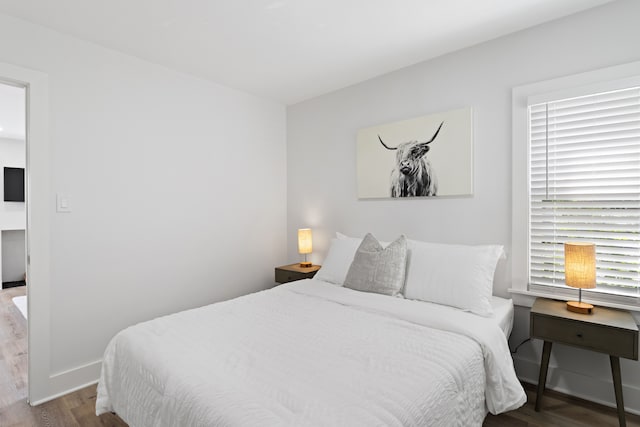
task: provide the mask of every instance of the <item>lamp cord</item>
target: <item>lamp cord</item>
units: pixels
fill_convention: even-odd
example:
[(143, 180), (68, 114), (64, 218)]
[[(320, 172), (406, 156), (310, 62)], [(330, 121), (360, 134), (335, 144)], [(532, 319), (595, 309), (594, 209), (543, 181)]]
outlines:
[(511, 354), (515, 354), (521, 346), (525, 344), (526, 343), (532, 339), (530, 338), (526, 338), (526, 339), (521, 342), (521, 343), (517, 345), (513, 351), (511, 351)]

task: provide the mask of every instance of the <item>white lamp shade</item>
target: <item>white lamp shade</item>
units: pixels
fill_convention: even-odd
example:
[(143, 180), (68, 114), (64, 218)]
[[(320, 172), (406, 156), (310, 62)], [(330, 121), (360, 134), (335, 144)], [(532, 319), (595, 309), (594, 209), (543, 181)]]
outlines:
[(567, 286), (578, 288), (587, 289), (596, 287), (596, 259), (595, 244), (591, 243), (572, 242), (564, 244), (565, 262), (565, 282)]
[(304, 229), (298, 229), (298, 252), (301, 254), (308, 254), (312, 253), (312, 233), (311, 229), (308, 228)]

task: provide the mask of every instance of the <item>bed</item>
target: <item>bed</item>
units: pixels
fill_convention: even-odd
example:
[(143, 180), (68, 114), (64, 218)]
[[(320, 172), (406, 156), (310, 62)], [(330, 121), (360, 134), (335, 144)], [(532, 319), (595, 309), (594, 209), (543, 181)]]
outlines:
[[(527, 397), (516, 377), (507, 341), (513, 322), (513, 305), (510, 300), (489, 296), (482, 317), (468, 309), (427, 301), (410, 285), (411, 275), (407, 273), (406, 294), (415, 294), (413, 299), (351, 289), (344, 265), (332, 264), (331, 252), (338, 245), (334, 244), (325, 263), (316, 278), (291, 283), (231, 300), (162, 317), (127, 328), (116, 335), (106, 347), (96, 403), (96, 413), (115, 412), (132, 427), (169, 426), (481, 426), (487, 412), (498, 414), (523, 405)], [(414, 261), (419, 259), (420, 249), (414, 247)], [(451, 293), (460, 293), (450, 283)], [(478, 276), (478, 269), (473, 267), (474, 277)]]

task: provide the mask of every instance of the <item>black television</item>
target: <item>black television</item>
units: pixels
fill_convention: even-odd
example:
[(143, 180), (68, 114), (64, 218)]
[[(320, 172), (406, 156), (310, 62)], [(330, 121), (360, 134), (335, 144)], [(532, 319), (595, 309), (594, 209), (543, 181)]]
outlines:
[(25, 202), (25, 189), (24, 168), (4, 167), (4, 202)]

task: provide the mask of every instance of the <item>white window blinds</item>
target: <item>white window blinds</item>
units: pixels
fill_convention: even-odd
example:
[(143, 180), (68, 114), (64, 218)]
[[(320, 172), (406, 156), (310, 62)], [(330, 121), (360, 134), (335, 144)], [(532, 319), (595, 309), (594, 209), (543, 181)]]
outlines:
[(530, 287), (543, 287), (564, 286), (564, 264), (563, 243), (569, 241), (588, 241), (596, 244), (597, 272), (597, 287), (595, 292), (633, 296), (640, 297), (640, 87), (626, 89), (542, 103), (529, 106), (530, 158), (529, 279)]

